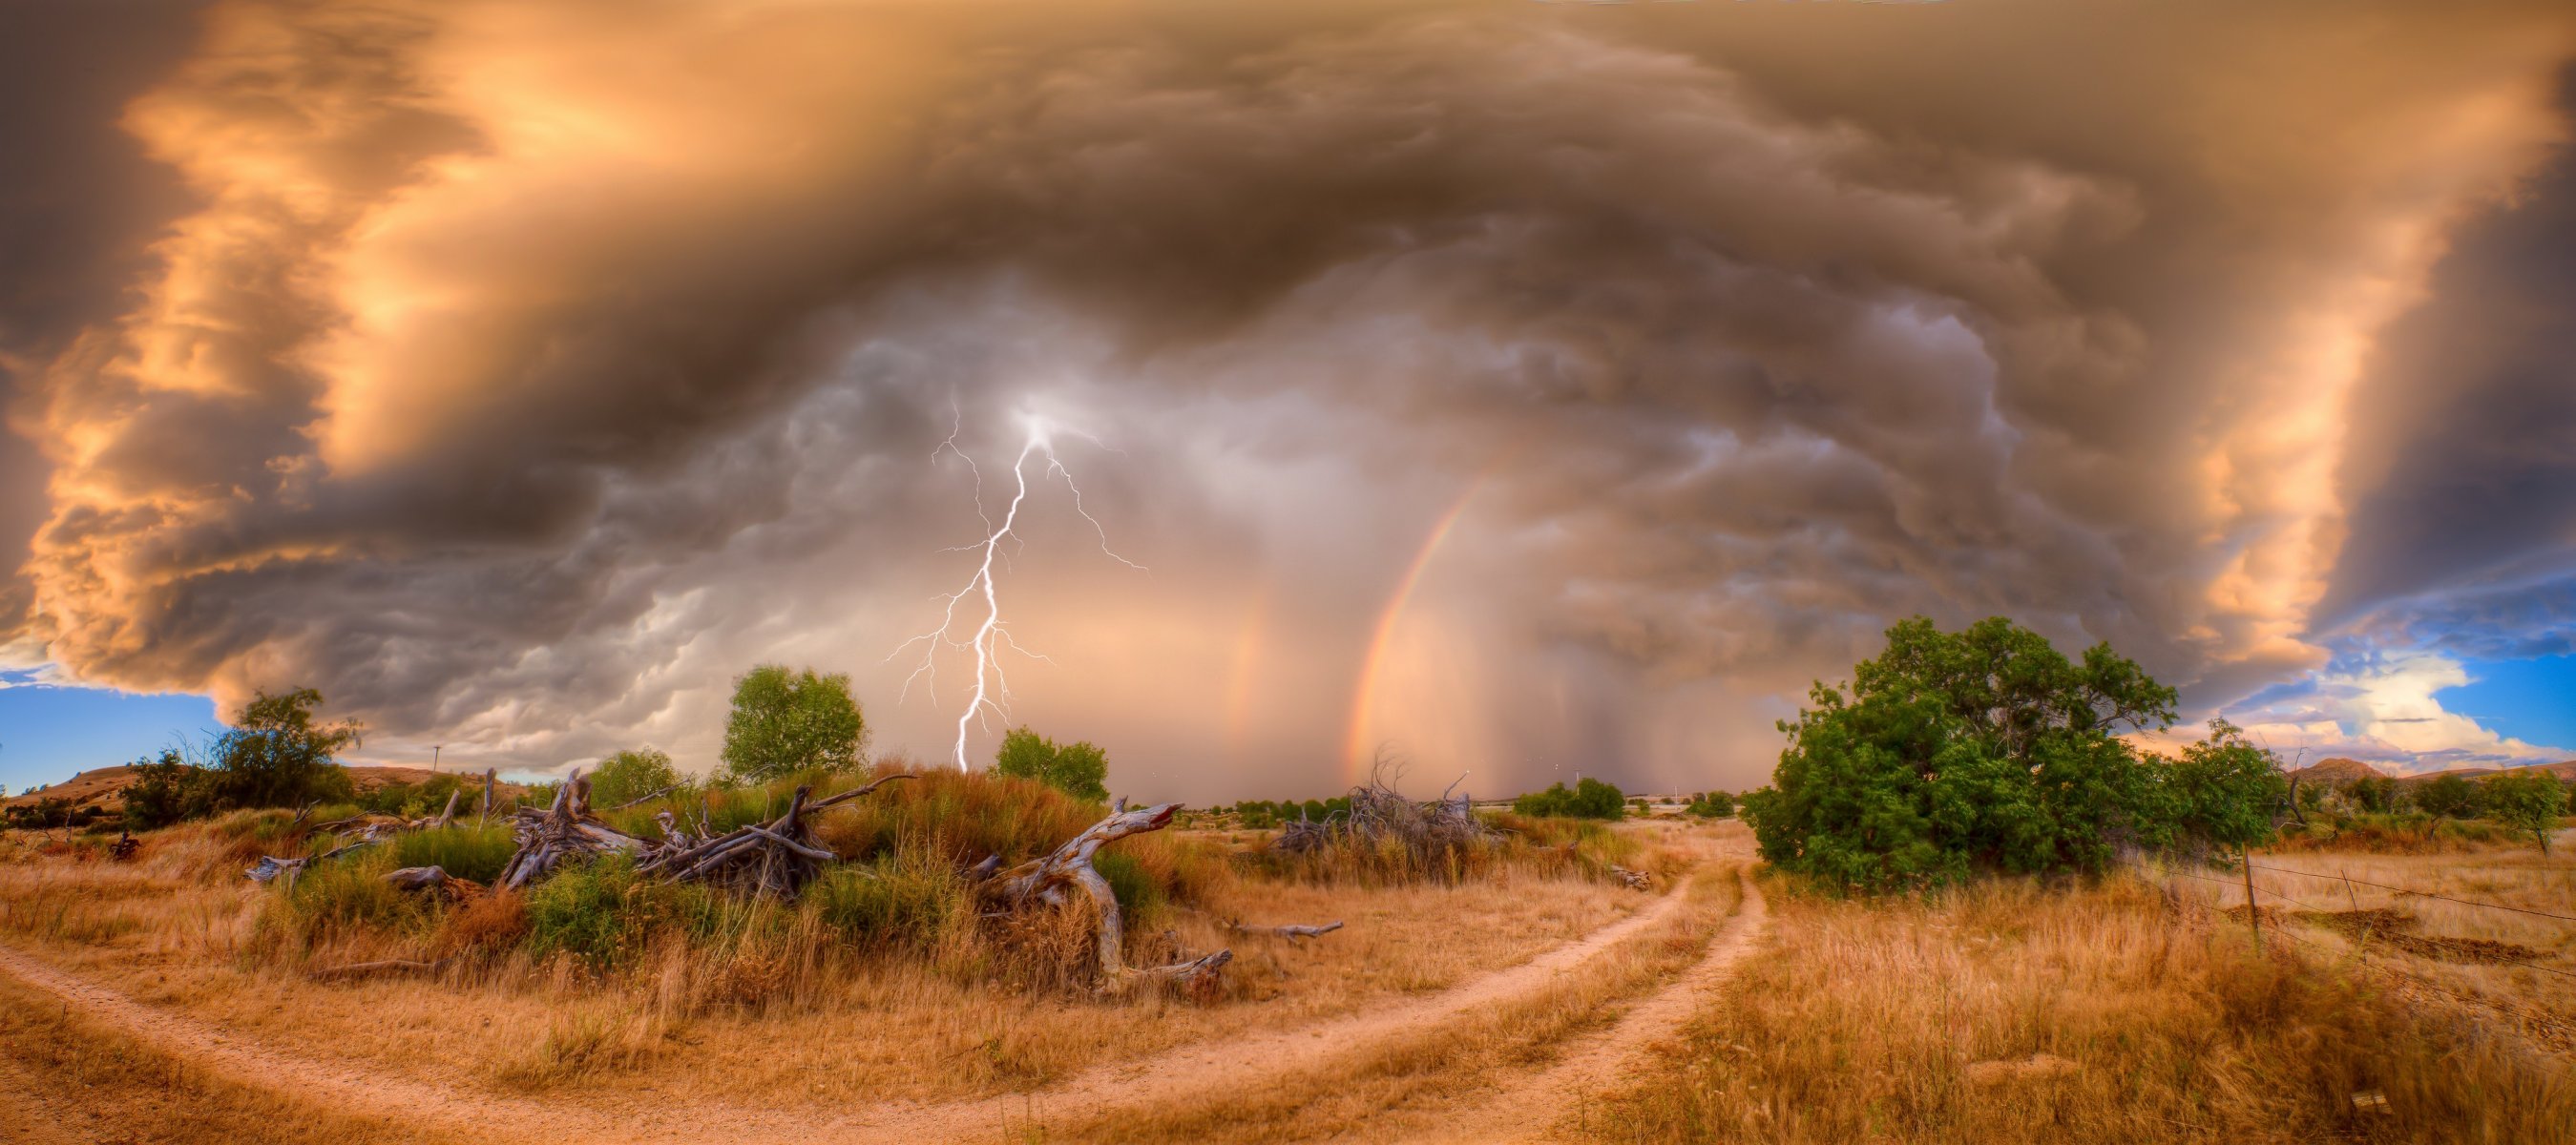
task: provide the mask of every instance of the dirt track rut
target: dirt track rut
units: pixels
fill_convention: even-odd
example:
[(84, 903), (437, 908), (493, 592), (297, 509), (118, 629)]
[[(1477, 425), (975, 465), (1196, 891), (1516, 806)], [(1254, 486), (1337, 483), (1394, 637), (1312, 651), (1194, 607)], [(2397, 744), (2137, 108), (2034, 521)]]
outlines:
[[(472, 1140), (686, 1142), (692, 1145), (769, 1141), (915, 1141), (989, 1137), (999, 1109), (1016, 1107), (1023, 1095), (940, 1103), (889, 1103), (831, 1111), (701, 1105), (610, 1110), (496, 1095), (355, 1064), (335, 1063), (292, 1054), (187, 1016), (151, 1007), (0, 945), (0, 971), (47, 992), (165, 1053), (245, 1084), (295, 1093), (358, 1113), (423, 1126), (450, 1126)], [(1551, 979), (1684, 909), (1686, 895), (1676, 889), (1644, 910), (1516, 966), (1479, 977), (1454, 988), (1353, 1016), (1178, 1047), (1146, 1059), (1104, 1064), (1036, 1093), (1051, 1118), (1086, 1118), (1217, 1094), (1267, 1078), (1324, 1068), (1338, 1056), (1543, 989)], [(1531, 1102), (1616, 1066), (1633, 1040), (1680, 1020), (1694, 994), (1684, 987), (1711, 976), (1712, 954), (1683, 983), (1659, 992), (1605, 1035), (1522, 1092)], [(1740, 946), (1754, 928), (1732, 927)], [(1759, 901), (1747, 890), (1757, 929)], [(1500, 1103), (1486, 1116), (1503, 1117)]]

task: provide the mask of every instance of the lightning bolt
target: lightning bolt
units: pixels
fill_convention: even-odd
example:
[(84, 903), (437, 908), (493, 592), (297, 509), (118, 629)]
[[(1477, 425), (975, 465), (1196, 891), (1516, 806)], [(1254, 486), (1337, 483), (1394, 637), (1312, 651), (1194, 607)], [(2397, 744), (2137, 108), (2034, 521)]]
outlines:
[[(941, 550), (977, 553), (978, 565), (962, 588), (935, 598), (942, 602), (942, 624), (907, 641), (886, 658), (891, 661), (917, 645), (923, 649), (921, 661), (907, 677), (899, 699), (907, 698), (912, 684), (924, 681), (933, 703), (937, 702), (937, 658), (943, 647), (971, 654), (974, 666), (973, 686), (966, 706), (958, 718), (953, 761), (960, 770), (968, 769), (967, 740), (974, 728), (990, 731), (990, 717), (1007, 719), (1011, 693), (1001, 654), (1005, 649), (1039, 660), (1050, 659), (1017, 643), (1004, 620), (994, 570), (997, 559), (1005, 559), (1003, 541), (1013, 541), (1015, 551), (1020, 539), (1014, 531), (1030, 490), (1030, 460), (1042, 457), (1041, 480), (1060, 479), (1071, 493), (1074, 511), (1094, 527), (1101, 551), (1112, 559), (1140, 571), (1147, 570), (1110, 549), (1105, 527), (1084, 508), (1081, 490), (1054, 448), (1054, 435), (1061, 431), (1099, 444), (1098, 437), (1030, 412), (1019, 415), (1024, 432), (1022, 446), (1012, 464), (1013, 492), (998, 525), (986, 511), (980, 467), (956, 442), (962, 420), (952, 422), (952, 432), (932, 453), (933, 463), (952, 453), (967, 466), (974, 481), (975, 508), (986, 532), (980, 542)], [(981, 601), (981, 619), (974, 621), (967, 639), (955, 636), (964, 620), (972, 620), (973, 601)], [(962, 604), (971, 615), (961, 619)]]

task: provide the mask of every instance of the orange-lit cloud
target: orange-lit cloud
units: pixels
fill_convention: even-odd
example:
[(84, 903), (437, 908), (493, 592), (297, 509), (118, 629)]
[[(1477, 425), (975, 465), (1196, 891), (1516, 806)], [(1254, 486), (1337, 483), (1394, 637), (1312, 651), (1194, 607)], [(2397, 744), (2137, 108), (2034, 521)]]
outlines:
[[(1088, 530), (1037, 526), (1008, 572), (1017, 632), (1051, 659), (1016, 676), (1023, 719), (1110, 746), (1122, 781), (1204, 798), (1260, 782), (1285, 795), (1333, 787), (1394, 728), (1428, 780), (1509, 750), (1497, 787), (1577, 762), (1655, 786), (1748, 784), (1780, 698), (1864, 655), (1892, 618), (2010, 613), (2067, 643), (2109, 639), (2210, 709), (2328, 664), (2319, 610), (2344, 580), (2375, 396), (2443, 384), (2380, 378), (2385, 332), (2429, 304), (2459, 229), (2515, 198), (2567, 134), (2555, 87), (2576, 23), (2560, 6), (2179, 5), (1684, 6), (450, 2), (217, 4), (187, 60), (129, 103), (121, 126), (189, 192), (119, 311), (66, 322), (14, 370), (11, 421), (50, 469), (8, 639), (86, 680), (219, 693), (310, 682), (387, 733), (542, 768), (643, 739), (707, 758), (730, 675), (767, 658), (857, 672), (883, 744), (933, 745), (954, 712), (898, 705), (883, 655), (914, 629), (974, 515), (964, 478), (927, 462), (958, 408), (972, 448), (1001, 448), (1010, 411), (1035, 400), (1077, 412), (1107, 443), (1083, 462), (1089, 504), (1153, 575), (1088, 560)], [(1438, 554), (1444, 607), (1416, 622), (1406, 603)]]

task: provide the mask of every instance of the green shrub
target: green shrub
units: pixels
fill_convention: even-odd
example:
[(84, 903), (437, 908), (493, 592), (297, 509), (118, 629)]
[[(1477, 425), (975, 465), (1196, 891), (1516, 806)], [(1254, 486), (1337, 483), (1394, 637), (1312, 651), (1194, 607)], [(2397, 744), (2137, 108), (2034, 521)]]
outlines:
[(1527, 816), (1549, 816), (1612, 820), (1622, 819), (1627, 809), (1624, 794), (1614, 785), (1587, 776), (1570, 790), (1561, 782), (1553, 784), (1546, 790), (1516, 797), (1513, 804), (1514, 813)]
[(300, 932), (308, 941), (331, 931), (361, 927), (405, 933), (426, 933), (437, 921), (436, 899), (402, 890), (385, 881), (383, 876), (397, 866), (389, 848), (371, 847), (334, 859), (309, 865), (284, 893), (285, 904)]
[(1695, 795), (1686, 808), (1686, 813), (1700, 818), (1728, 818), (1736, 814), (1736, 801), (1734, 796), (1724, 791), (1711, 791)]
[(525, 892), (529, 953), (541, 960), (565, 952), (600, 970), (623, 966), (643, 954), (655, 931), (665, 926), (686, 924), (689, 914), (678, 885), (637, 877), (628, 858), (614, 854), (593, 861), (563, 865)]
[(966, 886), (954, 868), (918, 854), (884, 857), (869, 865), (836, 866), (807, 888), (804, 900), (820, 922), (860, 948), (929, 952), (968, 912)]

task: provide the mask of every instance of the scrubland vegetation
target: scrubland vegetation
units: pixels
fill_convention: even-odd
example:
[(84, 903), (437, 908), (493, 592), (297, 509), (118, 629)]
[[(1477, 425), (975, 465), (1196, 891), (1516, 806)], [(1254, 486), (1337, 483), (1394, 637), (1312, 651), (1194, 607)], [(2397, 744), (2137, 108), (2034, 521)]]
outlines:
[[(1822, 1141), (2157, 1140), (2565, 1141), (2576, 1135), (2576, 925), (2576, 859), (2542, 852), (2559, 787), (2523, 776), (2468, 787), (2288, 784), (2271, 756), (2224, 725), (2172, 759), (2136, 751), (2111, 733), (2168, 719), (2172, 695), (2104, 647), (2073, 661), (2002, 621), (1951, 634), (1909, 621), (1846, 688), (1818, 688), (1765, 790), (1691, 795), (1679, 816), (1641, 816), (1596, 778), (1523, 796), (1508, 813), (1398, 794), (1393, 769), (1333, 800), (1245, 803), (1111, 843), (1095, 855), (1135, 966), (1234, 952), (1210, 990), (1106, 992), (1088, 898), (1036, 912), (993, 910), (991, 873), (1047, 854), (1107, 817), (1104, 751), (1015, 729), (985, 773), (858, 759), (865, 725), (836, 678), (765, 669), (745, 676), (723, 769), (696, 783), (650, 748), (617, 753), (584, 782), (600, 828), (633, 839), (724, 834), (893, 773), (918, 776), (824, 810), (799, 829), (831, 860), (787, 895), (671, 878), (634, 853), (577, 855), (517, 892), (494, 886), (522, 845), (509, 811), (436, 823), (442, 783), (269, 809), (205, 807), (121, 857), (108, 837), (18, 836), (0, 848), (0, 961), (27, 956), (173, 1013), (406, 1087), (417, 1107), (540, 1110), (545, 1141), (632, 1140), (646, 1123), (691, 1141), (797, 1140), (832, 1109), (867, 1108), (911, 1138), (1135, 1141), (1505, 1139)], [(0, 1084), (83, 1086), (132, 1105), (163, 1135), (287, 1141), (318, 1124), (343, 1143), (439, 1139), (416, 1123), (326, 1098), (244, 1083), (276, 1062), (219, 1075), (66, 1010), (55, 1022), (0, 1019)], [(257, 888), (239, 876), (257, 858), (319, 855), (336, 839), (375, 839)], [(450, 878), (406, 891), (385, 876), (432, 866)], [(1019, 1113), (992, 1118), (980, 1100), (1018, 1093)], [(42, 992), (0, 973), (0, 1000)], [(343, 969), (392, 965), (413, 973), (346, 978)], [(540, 808), (583, 785), (523, 793)]]

